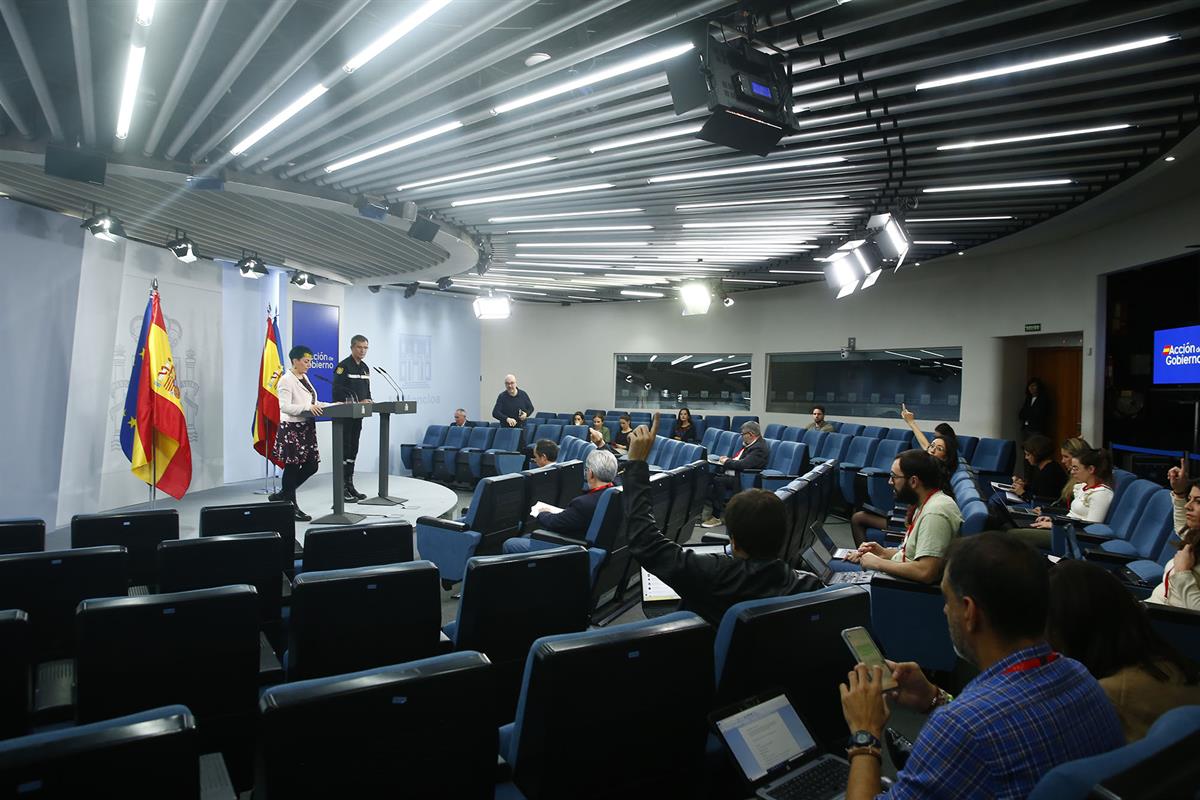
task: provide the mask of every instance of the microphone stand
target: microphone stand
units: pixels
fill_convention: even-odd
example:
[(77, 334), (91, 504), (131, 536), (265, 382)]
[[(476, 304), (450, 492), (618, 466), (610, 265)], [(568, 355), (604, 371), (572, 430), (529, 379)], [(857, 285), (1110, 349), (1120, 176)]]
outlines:
[(383, 376), (389, 384), (397, 393), (397, 401), (405, 402), (403, 393), (399, 386), (385, 370), (378, 366), (373, 366), (372, 368)]

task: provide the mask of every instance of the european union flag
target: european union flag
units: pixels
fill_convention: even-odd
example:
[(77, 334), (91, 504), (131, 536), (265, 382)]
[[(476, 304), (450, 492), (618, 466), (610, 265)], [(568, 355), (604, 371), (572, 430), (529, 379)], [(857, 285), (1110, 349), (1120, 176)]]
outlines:
[(145, 355), (147, 340), (152, 318), (152, 301), (148, 301), (132, 365), (131, 375), (126, 397), (120, 433), (120, 439), (123, 452), (131, 462), (133, 458), (133, 446), (136, 433), (136, 422), (138, 415), (138, 404), (140, 381), (142, 374), (142, 362)]

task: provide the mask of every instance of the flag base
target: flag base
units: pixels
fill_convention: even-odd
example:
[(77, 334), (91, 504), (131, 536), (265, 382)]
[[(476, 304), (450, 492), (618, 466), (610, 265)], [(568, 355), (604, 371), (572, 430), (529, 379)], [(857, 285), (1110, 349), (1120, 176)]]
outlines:
[(358, 505), (393, 506), (402, 505), (408, 501), (404, 498), (399, 498), (388, 496), (377, 496), (367, 499), (358, 501)]
[(308, 525), (352, 525), (356, 524), (365, 518), (365, 515), (346, 512), (329, 514), (312, 520)]

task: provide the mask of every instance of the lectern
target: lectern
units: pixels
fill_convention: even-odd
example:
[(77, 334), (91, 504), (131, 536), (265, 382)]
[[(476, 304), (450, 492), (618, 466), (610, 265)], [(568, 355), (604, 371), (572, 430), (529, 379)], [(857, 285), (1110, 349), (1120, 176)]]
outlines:
[(332, 440), (333, 462), (332, 478), (333, 513), (313, 520), (312, 525), (352, 525), (364, 519), (364, 515), (344, 512), (344, 467), (343, 429), (347, 420), (367, 418), (372, 415), (372, 404), (351, 402), (333, 404), (326, 407), (322, 416), (333, 421)]
[(403, 503), (405, 499), (391, 497), (388, 493), (390, 447), (390, 415), (395, 414), (416, 414), (416, 401), (385, 401), (383, 402), (374, 402), (371, 407), (373, 413), (380, 416), (379, 439), (378, 496), (360, 501), (360, 505), (372, 505), (391, 506)]

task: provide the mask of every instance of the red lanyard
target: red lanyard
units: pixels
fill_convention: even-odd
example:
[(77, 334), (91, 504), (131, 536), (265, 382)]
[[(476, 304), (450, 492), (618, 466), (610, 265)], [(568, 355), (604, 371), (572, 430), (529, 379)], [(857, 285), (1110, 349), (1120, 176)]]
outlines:
[(908, 538), (913, 530), (924, 507), (934, 495), (942, 491), (939, 489), (931, 492), (919, 509), (913, 514), (906, 529), (905, 535), (900, 547), (902, 562), (906, 562), (906, 556), (905, 547)]
[(589, 489), (589, 493), (599, 492), (613, 487), (613, 483), (607, 483), (590, 490)]
[(1056, 652), (1052, 651), (1047, 654), (1024, 660), (1016, 663), (1003, 670), (1001, 674), (1007, 674), (1023, 672), (1042, 667), (1057, 660), (1060, 655)]

